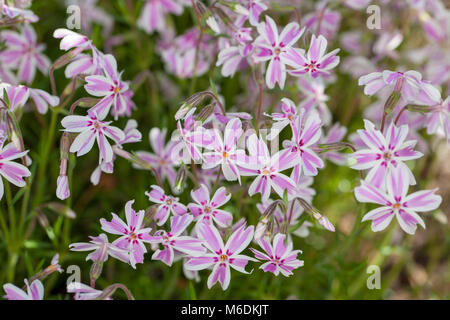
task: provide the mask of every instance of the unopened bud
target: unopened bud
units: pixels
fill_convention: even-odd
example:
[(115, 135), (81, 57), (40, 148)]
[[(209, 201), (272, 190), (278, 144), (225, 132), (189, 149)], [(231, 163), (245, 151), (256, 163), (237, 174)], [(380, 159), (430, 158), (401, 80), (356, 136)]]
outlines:
[(177, 173), (176, 179), (174, 187), (174, 193), (179, 194), (184, 190), (184, 187), (187, 176), (187, 170), (185, 165), (181, 166)]
[(196, 121), (204, 122), (206, 120), (212, 115), (216, 107), (216, 106), (215, 102), (204, 107), (198, 114), (196, 118)]
[(98, 260), (97, 260), (93, 262), (93, 263), (90, 270), (90, 274), (91, 284), (95, 282), (100, 276), (102, 272), (103, 266), (103, 262)]

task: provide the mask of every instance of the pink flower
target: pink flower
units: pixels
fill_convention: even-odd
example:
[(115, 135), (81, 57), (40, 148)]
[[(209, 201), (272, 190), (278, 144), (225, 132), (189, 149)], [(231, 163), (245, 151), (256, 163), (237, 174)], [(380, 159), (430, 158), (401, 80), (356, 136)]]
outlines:
[(230, 237), (225, 246), (218, 230), (213, 225), (201, 224), (198, 230), (198, 234), (201, 239), (205, 240), (204, 244), (210, 252), (198, 257), (190, 258), (186, 265), (186, 269), (191, 270), (201, 270), (212, 267), (214, 267), (207, 281), (208, 288), (211, 288), (216, 282), (220, 282), (223, 290), (227, 289), (229, 285), (231, 276), (230, 273), (230, 266), (237, 271), (248, 274), (245, 267), (249, 261), (257, 261), (250, 257), (240, 254), (249, 244), (253, 238), (254, 230), (254, 226), (246, 227), (243, 225), (236, 230)]
[(305, 56), (305, 51), (301, 49), (292, 50), (286, 58), (290, 60), (294, 70), (288, 72), (294, 76), (299, 76), (304, 74), (308, 74), (314, 78), (323, 75), (329, 75), (331, 69), (335, 68), (339, 63), (340, 59), (337, 54), (341, 49), (336, 49), (327, 54), (325, 54), (327, 46), (327, 41), (325, 37), (321, 35), (318, 37), (312, 35), (310, 46), (307, 54)]
[(89, 94), (99, 97), (103, 97), (95, 106), (90, 109), (90, 111), (95, 111), (101, 119), (105, 118), (109, 112), (113, 105), (113, 114), (116, 120), (118, 116), (123, 115), (127, 110), (129, 101), (124, 94), (129, 88), (128, 83), (121, 81), (121, 73), (118, 75), (117, 67), (117, 63), (115, 59), (112, 55), (104, 55), (102, 60), (103, 66), (104, 76), (95, 75), (86, 77), (87, 84), (84, 87)]
[(246, 3), (244, 3), (245, 8), (248, 10), (248, 19), (251, 25), (253, 26), (257, 26), (259, 22), (259, 18), (260, 14), (268, 8), (266, 4), (261, 0), (245, 0)]
[(335, 35), (339, 28), (341, 18), (341, 14), (337, 11), (332, 11), (328, 6), (329, 0), (318, 1), (316, 6), (315, 11), (311, 13), (304, 16), (303, 20), (306, 27), (313, 33), (322, 34), (328, 39), (332, 39)]
[(450, 143), (450, 97), (447, 97), (443, 102), (443, 100), (439, 103), (430, 107), (430, 112), (427, 119), (427, 133), (429, 134), (442, 133), (446, 138), (448, 143)]
[(283, 146), (290, 149), (291, 153), (297, 156), (299, 160), (294, 169), (294, 171), (298, 171), (298, 176), (302, 173), (307, 176), (313, 176), (318, 174), (318, 168), (323, 168), (324, 164), (321, 158), (313, 151), (312, 146), (318, 142), (321, 136), (321, 121), (316, 113), (312, 113), (307, 116), (303, 110), (302, 113), (296, 117), (293, 129), (293, 136), (291, 141), (284, 141)]
[(353, 155), (357, 162), (352, 168), (358, 170), (370, 169), (366, 181), (378, 188), (382, 187), (394, 168), (399, 167), (403, 167), (408, 174), (410, 183), (415, 185), (415, 180), (413, 175), (409, 168), (405, 165), (403, 161), (411, 160), (419, 158), (424, 154), (413, 150), (416, 143), (414, 140), (405, 141), (409, 129), (408, 125), (404, 125), (397, 127), (392, 123), (384, 136), (379, 130), (376, 130), (374, 124), (367, 120), (364, 120), (365, 124), (365, 130), (358, 130), (359, 136), (368, 148), (356, 151)]
[(185, 205), (179, 202), (179, 198), (171, 196), (165, 195), (164, 190), (160, 187), (152, 184), (152, 191), (144, 193), (149, 197), (150, 201), (155, 203), (160, 204), (155, 214), (154, 218), (159, 226), (163, 225), (169, 217), (171, 213), (174, 215), (183, 215), (188, 211)]
[(209, 169), (214, 168), (220, 165), (226, 180), (231, 181), (240, 180), (239, 168), (238, 167), (239, 163), (245, 162), (247, 157), (244, 150), (240, 149), (237, 149), (237, 143), (243, 132), (241, 120), (237, 118), (232, 118), (227, 124), (224, 131), (224, 136), (223, 140), (221, 134), (217, 128), (212, 130), (212, 143), (204, 147), (213, 151), (203, 153), (204, 162), (203, 167), (205, 169)]
[(74, 243), (69, 245), (70, 250), (75, 251), (88, 251), (95, 250), (87, 255), (86, 260), (89, 260), (101, 262), (105, 262), (108, 258), (110, 256), (119, 260), (126, 263), (130, 262), (129, 254), (127, 250), (120, 248), (113, 244), (109, 242), (107, 237), (105, 234), (101, 234), (96, 237), (90, 236), (91, 241), (88, 243)]
[(96, 289), (82, 283), (78, 282), (72, 282), (67, 285), (67, 292), (70, 293), (74, 293), (74, 299), (77, 300), (94, 300), (104, 293), (102, 292), (104, 291)]
[(102, 218), (100, 221), (103, 230), (111, 234), (122, 235), (111, 244), (123, 249), (129, 250), (130, 262), (131, 266), (135, 269), (136, 263), (143, 263), (144, 259), (144, 255), (147, 251), (144, 244), (145, 242), (149, 243), (151, 239), (150, 234), (151, 228), (143, 228), (143, 222), (145, 214), (144, 209), (137, 212), (133, 210), (132, 205), (135, 200), (130, 200), (125, 204), (126, 223), (114, 213), (112, 213), (113, 219), (109, 222)]
[(259, 267), (263, 270), (271, 272), (277, 277), (281, 271), (281, 274), (287, 277), (293, 274), (293, 270), (298, 268), (304, 265), (304, 261), (296, 259), (298, 254), (303, 252), (300, 250), (292, 250), (292, 241), (288, 241), (287, 247), (284, 243), (286, 236), (278, 232), (273, 239), (273, 246), (263, 237), (258, 240), (258, 245), (266, 252), (264, 253), (252, 248), (249, 249), (254, 253), (256, 258), (262, 260), (268, 260)]
[(175, 216), (171, 218), (171, 231), (169, 232), (162, 230), (157, 231), (152, 237), (152, 243), (160, 243), (164, 248), (163, 250), (157, 249), (152, 257), (152, 260), (160, 260), (169, 266), (171, 266), (173, 262), (175, 252), (179, 254), (184, 254), (190, 257), (198, 257), (203, 255), (206, 250), (202, 245), (203, 241), (193, 237), (187, 236), (182, 236), (183, 233), (193, 220), (192, 215), (183, 215), (179, 216)]
[(291, 52), (296, 51), (292, 47), (298, 40), (304, 32), (304, 28), (300, 30), (299, 24), (292, 22), (287, 25), (279, 35), (278, 33), (278, 29), (273, 19), (266, 15), (266, 21), (259, 24), (257, 28), (260, 35), (255, 41), (255, 51), (254, 58), (255, 62), (261, 62), (270, 61), (266, 71), (266, 83), (269, 89), (274, 88), (276, 82), (282, 90), (284, 87), (286, 76), (286, 64), (291, 65), (293, 61), (289, 58), (293, 53)]
[(227, 192), (225, 187), (222, 187), (217, 190), (211, 200), (210, 193), (206, 185), (202, 184), (198, 189), (191, 191), (191, 197), (197, 203), (192, 203), (188, 204), (188, 208), (194, 217), (199, 222), (210, 224), (213, 220), (219, 227), (225, 228), (230, 226), (233, 218), (231, 213), (224, 210), (217, 209), (227, 203), (231, 199), (231, 195)]
[(67, 29), (60, 28), (54, 31), (53, 37), (58, 39), (62, 39), (60, 43), (60, 49), (66, 51), (77, 47), (79, 53), (88, 48), (92, 48), (93, 46), (91, 41), (88, 37)]
[(49, 106), (54, 107), (58, 105), (60, 101), (58, 97), (50, 95), (50, 94), (45, 91), (39, 89), (35, 89), (29, 88), (29, 94), (35, 105), (38, 112), (44, 115), (47, 111)]
[(294, 125), (294, 122), (299, 113), (297, 107), (293, 101), (287, 98), (281, 98), (281, 112), (275, 112), (270, 115), (265, 113), (265, 115), (271, 117), (273, 121), (275, 121), (271, 128), (269, 133), (267, 136), (267, 140), (271, 141), (278, 136), (281, 131), (289, 124), (292, 126)]
[[(25, 156), (29, 151), (22, 152), (16, 148), (13, 142), (10, 143), (3, 147), (4, 143), (4, 139), (0, 146), (0, 175), (9, 182), (19, 187), (24, 187), (26, 183), (23, 178), (31, 176), (31, 172), (23, 165), (13, 161), (13, 160), (21, 158)], [(4, 192), (4, 184), (2, 179), (0, 179), (0, 199), (2, 199)]]
[(3, 31), (1, 35), (2, 40), (6, 41), (6, 50), (2, 51), (0, 55), (2, 62), (6, 64), (18, 69), (18, 78), (30, 85), (35, 78), (36, 66), (43, 74), (47, 74), (50, 63), (50, 59), (42, 53), (45, 47), (44, 45), (40, 45), (37, 43), (36, 34), (33, 28), (30, 24), (26, 24), (22, 29), (20, 34), (12, 31)]
[(151, 33), (156, 30), (159, 31), (163, 31), (170, 26), (166, 25), (165, 18), (168, 13), (179, 15), (183, 12), (183, 5), (188, 2), (180, 0), (147, 0), (141, 12), (137, 22), (138, 26), (148, 33)]
[(355, 193), (356, 199), (360, 202), (374, 203), (383, 206), (369, 212), (363, 217), (362, 221), (372, 220), (372, 231), (377, 232), (385, 229), (389, 224), (395, 215), (402, 229), (409, 234), (414, 234), (419, 223), (425, 229), (425, 224), (422, 218), (415, 212), (425, 212), (434, 210), (439, 207), (442, 200), (441, 196), (434, 194), (438, 189), (420, 191), (407, 195), (409, 184), (409, 172), (403, 167), (397, 167), (387, 179), (387, 192), (383, 192), (365, 181), (361, 181), (361, 186), (355, 188)]
[[(167, 178), (169, 181), (171, 186), (174, 186), (176, 178), (176, 172), (174, 168), (176, 164), (172, 158), (174, 150), (178, 142), (173, 141), (169, 141), (166, 145), (165, 140), (167, 129), (160, 130), (159, 128), (152, 128), (149, 133), (149, 141), (154, 153), (143, 151), (137, 151), (136, 154), (139, 158), (148, 163), (152, 168), (156, 169), (158, 175), (163, 179)], [(139, 165), (135, 165), (136, 168), (141, 168)]]
[(221, 73), (224, 77), (233, 76), (238, 68), (242, 68), (248, 65), (246, 58), (250, 55), (253, 49), (251, 33), (251, 28), (240, 28), (235, 32), (233, 32), (232, 37), (236, 45), (232, 45), (227, 42), (228, 45), (221, 49), (218, 55), (216, 66), (222, 65)]
[(41, 281), (37, 279), (33, 281), (29, 284), (27, 279), (24, 280), (27, 288), (27, 292), (25, 292), (21, 289), (14, 285), (9, 283), (4, 285), (3, 284), (3, 288), (6, 293), (7, 294), (3, 297), (9, 300), (43, 300), (44, 293), (44, 289), (43, 285)]
[(291, 168), (298, 162), (297, 154), (288, 149), (282, 150), (271, 156), (267, 146), (262, 139), (258, 139), (255, 133), (248, 138), (247, 144), (250, 155), (250, 159), (249, 163), (242, 163), (240, 170), (242, 176), (256, 176), (255, 180), (251, 184), (248, 191), (249, 195), (251, 196), (260, 192), (262, 201), (265, 201), (269, 198), (272, 188), (281, 198), (286, 190), (291, 197), (296, 186), (293, 180), (280, 172)]
[(317, 78), (299, 77), (297, 84), (298, 88), (305, 96), (298, 108), (304, 108), (308, 113), (312, 110), (317, 110), (324, 125), (330, 124), (332, 116), (330, 112), (326, 103), (330, 99), (325, 93), (325, 85), (321, 78)]
[[(0, 83), (0, 95), (4, 95), (5, 90), (9, 102), (9, 106), (10, 110), (15, 111), (19, 108), (23, 107), (29, 99), (30, 95), (30, 91), (28, 87), (21, 85), (14, 86), (6, 83)], [(5, 99), (5, 97), (2, 98)]]
[(69, 115), (62, 119), (62, 125), (65, 129), (65, 131), (79, 134), (74, 140), (70, 148), (70, 152), (74, 153), (77, 152), (77, 156), (81, 156), (89, 152), (92, 148), (96, 139), (100, 151), (99, 156), (99, 163), (103, 161), (110, 162), (113, 160), (113, 151), (111, 146), (106, 137), (110, 138), (117, 143), (124, 139), (125, 136), (122, 130), (113, 126), (109, 126), (110, 122), (105, 122), (93, 112), (89, 112), (87, 116)]
[[(184, 125), (181, 124), (181, 120), (177, 122), (177, 129), (180, 139), (183, 143), (184, 148), (189, 154), (183, 153), (183, 157), (189, 159), (184, 159), (186, 162), (191, 159), (197, 162), (201, 160), (204, 157), (199, 149), (200, 147), (209, 145), (213, 141), (210, 135), (207, 130), (197, 122), (195, 120), (193, 113), (196, 109), (192, 109), (192, 111), (188, 113), (184, 121)], [(176, 158), (178, 153), (174, 151), (174, 157)]]

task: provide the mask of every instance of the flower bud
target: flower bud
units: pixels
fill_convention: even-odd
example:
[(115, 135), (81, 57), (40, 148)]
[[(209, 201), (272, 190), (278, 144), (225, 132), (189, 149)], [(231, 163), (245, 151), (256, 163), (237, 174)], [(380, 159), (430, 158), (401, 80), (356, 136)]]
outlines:
[(102, 272), (103, 266), (103, 262), (99, 260), (95, 260), (97, 261), (94, 261), (91, 267), (90, 272), (91, 285), (94, 284), (95, 284), (95, 282), (100, 276)]
[(180, 194), (184, 189), (185, 182), (187, 177), (187, 170), (185, 165), (184, 165), (178, 170), (175, 183), (173, 190), (175, 194)]

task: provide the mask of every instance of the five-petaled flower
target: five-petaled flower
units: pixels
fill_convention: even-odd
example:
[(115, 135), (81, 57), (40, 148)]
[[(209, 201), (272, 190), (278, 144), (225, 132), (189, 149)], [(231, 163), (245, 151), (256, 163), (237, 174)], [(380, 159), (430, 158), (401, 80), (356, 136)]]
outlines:
[(366, 180), (378, 188), (383, 187), (387, 177), (389, 176), (394, 168), (399, 166), (404, 167), (408, 175), (406, 178), (411, 184), (415, 184), (415, 180), (411, 171), (403, 161), (420, 158), (423, 154), (413, 149), (416, 143), (414, 140), (404, 141), (407, 137), (409, 128), (406, 124), (398, 127), (392, 123), (384, 136), (379, 130), (376, 130), (374, 124), (365, 119), (365, 130), (358, 130), (359, 136), (368, 148), (356, 151), (353, 155), (357, 162), (351, 168), (359, 170), (370, 169)]
[(425, 229), (425, 224), (422, 218), (415, 212), (427, 212), (438, 208), (442, 200), (441, 196), (434, 194), (439, 189), (420, 191), (407, 195), (409, 184), (409, 172), (402, 166), (398, 166), (387, 179), (387, 192), (378, 189), (372, 185), (365, 181), (361, 181), (361, 186), (355, 188), (355, 196), (359, 202), (375, 203), (383, 206), (369, 212), (363, 217), (362, 221), (372, 220), (372, 230), (375, 232), (383, 230), (387, 227), (395, 215), (402, 229), (409, 234), (414, 234), (419, 223)]
[(130, 261), (131, 266), (135, 268), (136, 263), (143, 263), (144, 259), (144, 255), (147, 251), (144, 243), (147, 242), (148, 244), (151, 239), (150, 234), (151, 228), (143, 228), (143, 222), (145, 214), (144, 209), (137, 212), (133, 210), (132, 205), (135, 200), (130, 200), (125, 204), (126, 223), (114, 213), (112, 213), (113, 219), (109, 222), (103, 218), (99, 220), (102, 226), (102, 230), (112, 234), (121, 235), (119, 238), (112, 243), (118, 247), (129, 251)]
[(65, 129), (65, 131), (79, 134), (74, 140), (70, 148), (71, 153), (77, 152), (77, 156), (81, 156), (89, 152), (92, 148), (96, 140), (100, 151), (99, 155), (99, 164), (102, 163), (102, 160), (108, 163), (113, 160), (113, 151), (111, 146), (106, 137), (108, 137), (118, 143), (125, 138), (123, 131), (116, 127), (110, 126), (110, 122), (104, 122), (102, 118), (98, 117), (95, 112), (89, 112), (87, 116), (69, 115), (62, 119), (62, 125)]
[(94, 75), (86, 77), (86, 84), (84, 87), (89, 94), (99, 97), (103, 97), (95, 106), (90, 109), (90, 111), (95, 111), (100, 118), (104, 119), (107, 115), (113, 106), (112, 113), (115, 118), (124, 114), (130, 108), (129, 104), (131, 103), (129, 97), (125, 94), (128, 90), (129, 86), (128, 83), (121, 80), (122, 73), (119, 74), (117, 70), (117, 63), (115, 57), (109, 54), (102, 57), (104, 76), (98, 75)]
[(174, 215), (183, 215), (188, 211), (185, 205), (179, 202), (179, 198), (168, 195), (165, 194), (164, 190), (160, 187), (156, 185), (151, 185), (152, 191), (144, 193), (149, 197), (149, 201), (159, 204), (155, 214), (154, 218), (159, 226), (163, 225), (169, 217), (171, 212)]
[(260, 266), (261, 270), (272, 272), (276, 277), (280, 273), (287, 277), (293, 274), (293, 270), (304, 265), (304, 261), (296, 259), (298, 254), (303, 252), (300, 250), (292, 250), (293, 248), (292, 241), (288, 241), (287, 245), (284, 244), (286, 238), (285, 234), (277, 233), (273, 240), (273, 245), (270, 244), (265, 237), (261, 237), (258, 241), (259, 246), (266, 252), (264, 253), (253, 248), (249, 248), (254, 254), (257, 259), (268, 261)]
[(226, 188), (222, 187), (217, 190), (211, 200), (209, 190), (205, 184), (203, 184), (197, 189), (191, 191), (191, 197), (197, 203), (192, 203), (188, 204), (188, 208), (194, 217), (198, 222), (198, 226), (202, 223), (212, 223), (213, 220), (219, 227), (224, 228), (230, 226), (232, 221), (232, 214), (224, 210), (218, 209), (231, 199), (231, 194), (227, 192)]
[(101, 234), (96, 237), (90, 236), (91, 241), (88, 243), (73, 243), (69, 245), (70, 250), (75, 251), (88, 251), (95, 250), (86, 256), (86, 261), (91, 260), (95, 262), (103, 262), (107, 260), (109, 256), (111, 256), (123, 262), (128, 263), (130, 259), (129, 258), (129, 253), (127, 250), (120, 248), (113, 244), (109, 242), (107, 237), (105, 234)]
[(286, 77), (286, 64), (291, 65), (293, 64), (292, 60), (287, 58), (294, 54), (294, 49), (292, 47), (298, 40), (304, 32), (304, 28), (300, 29), (299, 25), (294, 22), (289, 23), (279, 35), (277, 26), (272, 18), (266, 15), (266, 21), (261, 23), (256, 27), (260, 35), (255, 41), (255, 51), (254, 58), (255, 62), (261, 62), (270, 61), (266, 71), (266, 83), (269, 89), (275, 88), (274, 87), (277, 82), (281, 89), (284, 88)]
[(257, 261), (250, 257), (239, 254), (248, 246), (252, 239), (254, 234), (254, 226), (247, 227), (243, 225), (236, 230), (230, 237), (225, 245), (217, 229), (213, 225), (203, 224), (198, 227), (198, 234), (201, 239), (205, 240), (204, 246), (211, 252), (198, 257), (194, 257), (189, 259), (185, 266), (189, 270), (201, 270), (214, 267), (207, 281), (208, 288), (211, 288), (215, 283), (219, 281), (223, 290), (227, 289), (229, 285), (231, 276), (230, 273), (230, 266), (237, 271), (248, 274), (245, 267), (249, 261)]
[(169, 233), (163, 230), (157, 231), (151, 238), (152, 243), (163, 244), (161, 245), (165, 248), (156, 250), (152, 256), (152, 260), (160, 260), (170, 267), (173, 262), (175, 253), (189, 257), (202, 257), (206, 250), (202, 245), (203, 241), (194, 237), (182, 235), (193, 220), (193, 216), (187, 214), (185, 215), (171, 217), (171, 229)]
[(327, 41), (326, 38), (321, 35), (318, 37), (312, 35), (311, 43), (307, 54), (305, 56), (305, 51), (302, 49), (298, 49), (290, 51), (287, 57), (293, 66), (294, 70), (290, 70), (289, 73), (294, 76), (299, 76), (304, 74), (308, 74), (315, 78), (322, 75), (329, 75), (331, 69), (335, 68), (339, 63), (340, 59), (337, 54), (341, 49), (336, 49), (326, 54)]

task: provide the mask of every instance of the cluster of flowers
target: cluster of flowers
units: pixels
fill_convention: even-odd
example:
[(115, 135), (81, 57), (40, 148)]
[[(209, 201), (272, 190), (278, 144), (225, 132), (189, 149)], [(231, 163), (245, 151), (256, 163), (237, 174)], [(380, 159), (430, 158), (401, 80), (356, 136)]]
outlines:
[[(101, 274), (103, 264), (110, 256), (133, 266), (143, 263), (148, 244), (154, 252), (151, 258), (169, 266), (182, 259), (186, 278), (200, 280), (199, 270), (212, 269), (207, 281), (208, 288), (219, 282), (224, 291), (230, 285), (230, 268), (245, 274), (248, 261), (264, 261), (260, 268), (275, 275), (289, 276), (304, 263), (296, 257), (302, 251), (293, 249), (292, 235), (306, 237), (312, 224), (304, 219), (307, 211), (325, 230), (335, 231), (334, 225), (313, 207), (313, 180), (327, 160), (339, 165), (350, 165), (352, 169), (368, 172), (354, 192), (357, 201), (377, 204), (381, 206), (365, 214), (362, 221), (371, 220), (373, 232), (385, 229), (395, 216), (405, 233), (414, 234), (418, 224), (425, 228), (425, 221), (416, 213), (431, 211), (439, 207), (442, 199), (434, 190), (417, 191), (408, 195), (409, 186), (417, 184), (414, 174), (404, 162), (420, 158), (429, 151), (418, 131), (426, 127), (428, 134), (444, 134), (450, 142), (450, 100), (442, 98), (440, 87), (449, 83), (449, 75), (435, 66), (450, 68), (440, 45), (450, 36), (438, 27), (450, 16), (438, 1), (409, 1), (402, 5), (414, 10), (425, 32), (435, 43), (422, 49), (422, 60), (428, 62), (423, 72), (430, 81), (424, 80), (420, 72), (399, 67), (397, 71), (386, 70), (380, 61), (387, 57), (399, 61), (398, 49), (403, 35), (396, 30), (379, 34), (374, 46), (367, 48), (362, 45), (362, 32), (353, 31), (340, 35), (341, 46), (350, 53), (339, 67), (358, 80), (366, 95), (379, 98), (364, 114), (364, 128), (349, 137), (351, 143), (343, 142), (348, 128), (333, 122), (325, 89), (337, 79), (334, 71), (340, 63), (339, 48), (327, 53), (327, 46), (337, 37), (341, 16), (327, 1), (322, 1), (302, 20), (304, 27), (293, 21), (280, 30), (273, 18), (266, 14), (264, 20), (259, 17), (270, 5), (263, 1), (215, 2), (208, 7), (198, 1), (172, 0), (149, 0), (144, 4), (137, 25), (149, 34), (157, 30), (162, 36), (158, 47), (167, 72), (179, 78), (194, 78), (206, 73), (214, 61), (226, 78), (252, 69), (259, 92), (259, 101), (254, 115), (246, 112), (228, 112), (215, 88), (194, 94), (181, 106), (175, 117), (177, 128), (166, 143), (167, 129), (151, 128), (149, 138), (153, 152), (141, 151), (132, 154), (124, 150), (123, 145), (141, 141), (142, 135), (135, 120), (130, 117), (135, 106), (130, 82), (122, 80), (114, 55), (102, 53), (87, 36), (65, 29), (56, 29), (53, 37), (61, 39), (60, 50), (68, 51), (52, 65), (43, 54), (44, 47), (37, 43), (35, 32), (29, 23), (35, 20), (31, 12), (19, 7), (12, 8), (2, 4), (1, 12), (11, 20), (21, 16), (27, 23), (18, 31), (2, 31), (1, 36), (7, 48), (0, 52), (0, 64), (3, 111), (9, 118), (9, 123), (16, 124), (15, 117), (31, 97), (39, 113), (46, 113), (49, 107), (64, 106), (72, 97), (66, 93), (57, 98), (55, 82), (52, 77), (52, 94), (31, 87), (37, 68), (44, 74), (66, 66), (64, 75), (70, 80), (74, 90), (81, 82), (89, 96), (75, 101), (62, 121), (61, 160), (56, 195), (61, 201), (71, 196), (67, 174), (69, 153), (85, 156), (97, 143), (100, 161), (91, 176), (91, 183), (98, 184), (102, 173), (113, 173), (116, 156), (129, 160), (136, 169), (151, 170), (157, 182), (146, 195), (153, 204), (146, 210), (134, 211), (132, 199), (125, 206), (125, 221), (113, 212), (111, 221), (100, 219), (102, 230), (119, 237), (111, 243), (105, 233), (91, 239), (90, 243), (74, 243), (69, 248), (74, 251), (93, 251), (85, 258), (92, 261), (91, 287), (78, 283), (69, 285), (68, 291), (75, 293), (75, 299), (107, 299), (118, 286), (95, 290), (95, 281)], [(6, 125), (1, 135), (0, 174), (11, 183), (23, 188), (30, 172), (27, 168), (31, 162), (19, 138), (3, 147), (12, 127)], [(247, 191), (250, 197), (260, 194), (258, 223), (254, 227), (244, 218), (234, 222), (232, 211), (225, 206), (232, 198), (226, 187), (219, 187), (219, 182), (243, 184), (253, 177)], [(286, 93), (279, 103), (279, 112), (263, 113), (263, 73), (267, 89), (291, 87), (300, 91), (302, 99), (298, 106)], [(25, 283), (28, 293), (8, 283), (4, 287), (8, 299), (41, 299), (43, 295), (42, 276)], [(171, 25), (169, 14), (181, 15), (185, 6), (192, 6), (198, 26), (178, 36)], [(96, 7), (96, 1), (88, 1), (82, 9), (90, 14), (85, 30), (92, 21), (101, 21), (106, 32), (111, 32), (111, 19)], [(175, 195), (184, 190), (188, 175), (196, 187), (191, 192), (192, 203), (185, 205)], [(369, 1), (346, 0), (342, 4), (354, 10), (364, 9)], [(112, 124), (108, 117), (115, 121), (122, 117), (129, 118), (123, 131)], [(263, 251), (250, 248), (255, 258), (241, 254), (254, 241)], [(262, 113), (271, 125), (266, 131), (259, 124)], [(77, 106), (90, 107), (83, 115), (74, 115)], [(275, 139), (287, 136), (279, 149)], [(382, 21), (387, 26), (394, 25), (390, 17)], [(341, 152), (345, 147), (354, 150), (350, 155)], [(213, 102), (205, 107), (200, 107), (208, 98)], [(306, 46), (300, 49), (299, 42), (302, 37)], [(55, 261), (51, 270), (60, 270)], [(23, 157), (22, 164), (11, 161)]]

